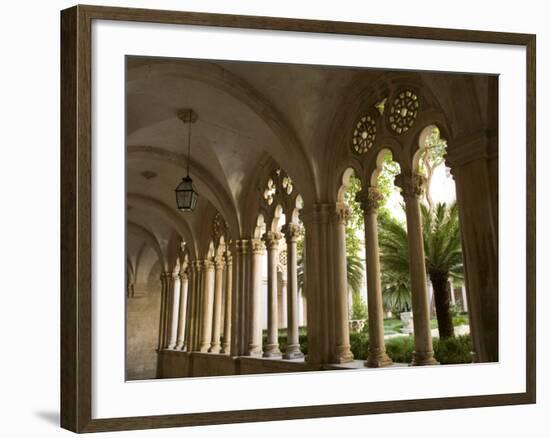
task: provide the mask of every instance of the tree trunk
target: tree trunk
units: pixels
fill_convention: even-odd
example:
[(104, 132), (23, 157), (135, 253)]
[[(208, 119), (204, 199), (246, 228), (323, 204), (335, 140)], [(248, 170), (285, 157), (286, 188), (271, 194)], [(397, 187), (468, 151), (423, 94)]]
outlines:
[(436, 310), (436, 314), (438, 323), (439, 333), (441, 339), (449, 338), (454, 336), (454, 330), (450, 308), (450, 283), (448, 278), (448, 274), (439, 272), (433, 272), (429, 274), (433, 286), (433, 290)]

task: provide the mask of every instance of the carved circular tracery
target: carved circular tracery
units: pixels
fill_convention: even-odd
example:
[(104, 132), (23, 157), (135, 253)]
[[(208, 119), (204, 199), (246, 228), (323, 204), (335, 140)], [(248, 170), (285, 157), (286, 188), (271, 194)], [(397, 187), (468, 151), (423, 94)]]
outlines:
[(359, 154), (363, 154), (367, 152), (373, 145), (376, 137), (376, 123), (374, 119), (369, 115), (365, 115), (357, 122), (356, 127), (353, 134), (352, 143), (352, 148), (355, 153)]
[(389, 118), (389, 122), (392, 129), (399, 134), (407, 132), (413, 125), (416, 120), (419, 108), (419, 102), (418, 97), (414, 92), (407, 90), (400, 93), (393, 101), (390, 112)]

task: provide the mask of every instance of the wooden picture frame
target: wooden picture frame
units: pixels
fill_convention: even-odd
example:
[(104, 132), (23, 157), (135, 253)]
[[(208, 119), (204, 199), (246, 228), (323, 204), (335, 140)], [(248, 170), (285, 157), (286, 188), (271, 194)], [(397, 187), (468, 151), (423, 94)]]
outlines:
[[(536, 79), (535, 75), (536, 35), (509, 33), (371, 24), (201, 13), (86, 6), (76, 6), (61, 12), (61, 426), (76, 433), (154, 428), (342, 416), (536, 403), (536, 202), (536, 166), (535, 143)], [(326, 405), (167, 415), (92, 419), (92, 369), (91, 222), (91, 185), (92, 169), (91, 144), (92, 118), (91, 71), (92, 67), (91, 26), (93, 20), (106, 20), (302, 32), (481, 43), (524, 46), (526, 50), (526, 120), (527, 170), (526, 213), (526, 280), (526, 392), (520, 393)]]

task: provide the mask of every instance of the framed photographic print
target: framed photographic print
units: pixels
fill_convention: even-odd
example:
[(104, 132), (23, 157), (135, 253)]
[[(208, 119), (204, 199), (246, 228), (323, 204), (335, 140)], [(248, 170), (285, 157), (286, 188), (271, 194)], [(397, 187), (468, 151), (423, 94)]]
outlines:
[(385, 25), (86, 6), (76, 6), (61, 12), (62, 207), (61, 427), (77, 432), (135, 429), (535, 403), (535, 35)]

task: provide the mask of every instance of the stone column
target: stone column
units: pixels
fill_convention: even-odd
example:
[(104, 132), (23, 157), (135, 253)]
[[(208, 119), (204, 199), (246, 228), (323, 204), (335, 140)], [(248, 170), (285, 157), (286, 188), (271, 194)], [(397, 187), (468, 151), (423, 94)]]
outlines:
[(223, 255), (220, 255), (215, 258), (215, 283), (214, 294), (213, 315), (212, 338), (211, 346), (208, 352), (215, 353), (219, 353), (221, 349), (221, 344), (220, 340), (221, 332), (222, 300), (223, 274), (225, 265), (225, 261)]
[(297, 294), (298, 290), (297, 275), (297, 241), (300, 231), (300, 225), (292, 223), (287, 223), (282, 228), (287, 244), (287, 274), (288, 282), (287, 311), (288, 322), (287, 325), (287, 346), (283, 358), (290, 359), (302, 358), (303, 354), (300, 350), (299, 338), (298, 315), (298, 298)]
[(456, 299), (454, 286), (451, 282), (450, 287), (450, 293), (451, 303), (454, 307), (456, 304)]
[(167, 311), (166, 312), (168, 293), (168, 279), (170, 274), (166, 273), (162, 273), (160, 277), (161, 283), (161, 301), (159, 323), (159, 333), (158, 340), (157, 349), (160, 350), (164, 349), (165, 345), (165, 330)]
[(429, 307), (422, 227), (422, 222), (419, 199), (423, 189), (424, 179), (420, 174), (404, 171), (395, 178), (395, 184), (401, 188), (401, 193), (405, 201), (406, 211), (409, 258), (409, 267), (410, 273), (415, 346), (412, 365), (430, 365), (438, 363), (434, 357), (430, 323), (430, 311)]
[(275, 232), (268, 232), (264, 235), (264, 239), (267, 249), (268, 275), (268, 313), (267, 317), (268, 321), (267, 342), (263, 356), (266, 357), (281, 357), (281, 353), (279, 349), (278, 338), (278, 318), (277, 275), (278, 251), (279, 241), (282, 237), (281, 233)]
[(247, 287), (247, 272), (246, 268), (247, 264), (246, 260), (249, 242), (245, 239), (235, 240), (235, 259), (233, 265), (233, 286), (232, 291), (231, 322), (231, 356), (245, 355), (247, 348), (246, 339), (245, 339), (247, 319), (246, 304), (245, 295)]
[(179, 319), (180, 285), (179, 272), (171, 274), (171, 297), (169, 310), (168, 334), (167, 349), (174, 349), (176, 345), (177, 341), (178, 323)]
[(192, 351), (191, 340), (191, 329), (193, 317), (194, 317), (193, 312), (194, 290), (195, 290), (197, 274), (196, 275), (195, 261), (191, 261), (189, 265), (188, 276), (188, 286), (187, 301), (186, 310), (185, 329), (184, 344), (182, 348), (183, 351)]
[(205, 279), (204, 277), (203, 297), (201, 321), (201, 333), (200, 352), (208, 352), (211, 345), (212, 333), (213, 306), (214, 294), (214, 275), (214, 263), (208, 259), (203, 262)]
[(188, 272), (182, 269), (179, 274), (180, 282), (179, 316), (177, 336), (177, 340), (175, 348), (178, 350), (182, 350), (184, 348), (185, 340), (185, 336), (187, 316), (188, 276)]
[(249, 318), (248, 343), (248, 347), (247, 356), (262, 356), (262, 337), (261, 314), (261, 293), (262, 289), (261, 266), (261, 258), (265, 250), (265, 246), (262, 240), (258, 239), (251, 239), (252, 260), (251, 269), (250, 312)]
[(380, 201), (382, 200), (382, 195), (374, 188), (370, 187), (365, 191), (358, 193), (357, 199), (361, 204), (364, 215), (367, 286), (368, 319), (369, 333), (369, 350), (367, 359), (365, 362), (366, 367), (381, 367), (389, 365), (393, 362), (386, 353), (384, 339), (384, 317), (380, 270), (377, 214)]
[(463, 284), (461, 287), (462, 300), (463, 306), (463, 310), (464, 312), (468, 312), (468, 303), (465, 285)]
[(224, 312), (224, 322), (223, 337), (221, 353), (224, 354), (230, 354), (231, 336), (231, 329), (232, 295), (232, 269), (233, 271), (232, 262), (232, 257), (230, 254), (226, 254), (225, 260), (226, 264), (226, 274), (225, 289)]
[(281, 310), (281, 328), (287, 328), (288, 324), (287, 309), (288, 309), (287, 302), (287, 298), (288, 294), (287, 289), (288, 281), (287, 283), (286, 264), (282, 273), (281, 274), (281, 300), (280, 304)]
[(344, 363), (352, 361), (354, 357), (350, 347), (349, 336), (348, 293), (346, 248), (345, 229), (347, 221), (350, 215), (349, 207), (343, 205), (337, 205), (334, 224), (335, 232), (335, 244), (333, 256), (335, 261), (335, 285), (334, 298), (335, 320), (335, 339), (336, 343), (334, 363)]

